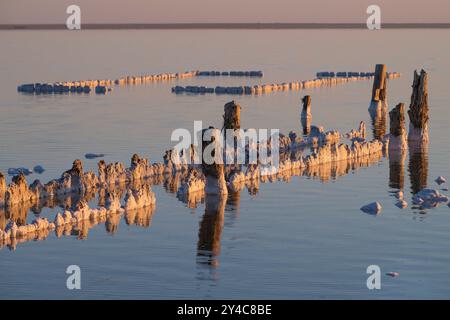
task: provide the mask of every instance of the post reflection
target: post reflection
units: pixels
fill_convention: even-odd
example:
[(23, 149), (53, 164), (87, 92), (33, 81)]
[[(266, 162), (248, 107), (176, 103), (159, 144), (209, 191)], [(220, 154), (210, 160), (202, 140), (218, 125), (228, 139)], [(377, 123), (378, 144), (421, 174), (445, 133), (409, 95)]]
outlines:
[(427, 187), (428, 171), (428, 142), (424, 142), (420, 141), (416, 142), (409, 141), (409, 163), (408, 168), (411, 186), (411, 190), (412, 194), (416, 194), (421, 190)]
[(406, 157), (406, 153), (405, 150), (397, 150), (389, 152), (389, 186), (391, 189), (395, 189), (399, 191), (404, 189), (404, 169)]
[(371, 102), (369, 109), (369, 114), (371, 118), (373, 137), (375, 139), (382, 140), (386, 134), (387, 118), (387, 113), (388, 107), (386, 103), (381, 101)]
[(199, 228), (197, 250), (197, 263), (201, 265), (206, 265), (216, 268), (219, 264), (218, 256), (219, 258), (221, 247), (221, 238), (224, 222), (224, 214), (227, 198), (219, 195), (208, 195), (205, 199), (205, 212), (200, 223)]

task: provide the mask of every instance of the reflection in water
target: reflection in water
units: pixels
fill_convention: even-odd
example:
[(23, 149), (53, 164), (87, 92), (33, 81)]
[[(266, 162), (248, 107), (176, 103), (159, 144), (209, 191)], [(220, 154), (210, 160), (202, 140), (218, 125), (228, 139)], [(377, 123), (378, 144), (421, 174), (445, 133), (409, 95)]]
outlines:
[(397, 189), (397, 191), (403, 190), (404, 186), (404, 165), (406, 158), (406, 151), (402, 149), (397, 150), (391, 150), (389, 154), (389, 187), (393, 189)]
[(428, 142), (416, 141), (418, 142), (409, 141), (409, 162), (408, 169), (411, 182), (411, 192), (414, 194), (427, 187), (428, 171)]
[(374, 139), (382, 140), (386, 133), (387, 112), (388, 108), (387, 103), (380, 101), (376, 102), (371, 102), (369, 108), (369, 112), (371, 119), (373, 135)]
[[(55, 228), (54, 232), (56, 237), (60, 238), (64, 236), (73, 236), (80, 240), (84, 240), (88, 238), (89, 230), (97, 225), (104, 223), (106, 231), (113, 234), (118, 230), (122, 215), (118, 213), (112, 213), (107, 216), (94, 219), (85, 220), (75, 223), (69, 223)], [(136, 210), (125, 211), (124, 215), (125, 221), (128, 225), (134, 225), (148, 228), (151, 224), (151, 219), (156, 207), (154, 206), (150, 206)], [(0, 242), (0, 250), (4, 244), (6, 245), (11, 249), (15, 251), (17, 244), (33, 241), (39, 241), (44, 240), (53, 232), (49, 229), (44, 229), (29, 233), (17, 238), (10, 239), (5, 243)], [(4, 214), (0, 210), (0, 225), (6, 224), (8, 220)]]
[(156, 206), (148, 206), (150, 207), (146, 207), (132, 210), (127, 210), (125, 213), (125, 221), (127, 225), (134, 225), (147, 228), (151, 226), (151, 222), (153, 214), (156, 209)]
[(204, 190), (200, 191), (187, 193), (177, 193), (177, 197), (181, 202), (185, 203), (187, 207), (193, 209), (197, 208), (199, 204), (204, 202), (205, 194)]
[(240, 207), (241, 193), (239, 192), (229, 192), (227, 201), (226, 206), (226, 210), (230, 212), (233, 212), (234, 217), (238, 217), (240, 212)]
[(212, 195), (208, 195), (205, 200), (205, 212), (199, 226), (199, 237), (197, 247), (197, 263), (214, 267), (218, 267), (218, 257), (220, 253), (221, 243), (221, 235), (223, 227), (225, 206), (227, 201), (226, 197), (218, 195), (216, 196)]
[[(217, 265), (217, 257), (220, 251), (220, 236), (223, 229), (225, 205), (228, 204), (227, 210), (234, 213), (230, 216), (234, 219), (239, 218), (240, 192), (246, 186), (250, 195), (254, 195), (258, 192), (260, 183), (282, 181), (290, 181), (295, 176), (317, 177), (322, 181), (334, 180), (361, 167), (366, 167), (379, 161), (383, 156), (382, 152), (374, 154), (346, 161), (336, 161), (306, 168), (281, 171), (273, 175), (262, 176), (258, 179), (245, 181), (234, 190), (230, 190), (228, 199), (218, 199), (213, 196), (206, 199), (206, 207), (204, 216), (200, 225), (198, 249), (199, 262), (213, 266)], [(108, 193), (118, 194), (122, 199), (129, 185), (121, 184), (107, 188), (97, 190), (97, 195), (93, 192), (87, 193), (81, 196), (77, 194), (45, 199), (9, 207), (0, 209), (0, 228), (4, 230), (9, 220), (16, 222), (19, 226), (27, 224), (27, 213), (32, 212), (40, 214), (44, 207), (52, 208), (59, 207), (64, 210), (77, 208), (79, 203), (84, 202), (94, 201), (96, 196), (100, 207), (104, 207)], [(103, 222), (108, 233), (114, 233), (118, 231), (121, 215), (117, 213), (100, 219), (87, 220), (80, 223), (66, 224), (55, 229), (56, 236), (74, 236), (80, 239), (86, 239), (91, 228)], [(142, 181), (139, 186), (135, 185), (133, 187), (157, 184), (163, 184), (164, 189), (169, 193), (175, 193), (186, 177), (185, 173), (172, 175), (165, 175)], [(151, 221), (151, 216), (155, 210), (154, 206), (137, 210), (125, 212), (125, 222), (129, 225), (133, 224), (149, 228)], [(46, 230), (28, 234), (24, 237), (0, 244), (14, 248), (17, 243), (28, 241), (45, 239), (51, 232)], [(205, 200), (205, 192), (197, 192), (184, 196), (177, 195), (178, 199), (186, 203), (188, 207), (195, 208)], [(403, 163), (392, 158), (390, 179), (390, 183), (400, 188), (404, 185), (401, 175), (402, 167), (395, 167), (396, 163)], [(420, 164), (422, 169), (427, 167), (426, 157), (421, 153), (410, 158), (410, 168)], [(289, 160), (301, 156), (302, 152), (295, 152), (287, 154), (280, 155), (282, 159)], [(412, 182), (417, 175), (421, 177), (425, 176), (425, 186), (426, 184), (426, 173), (418, 174), (424, 170), (416, 169), (411, 176)]]
[(311, 131), (311, 118), (309, 117), (303, 117), (301, 118), (301, 122), (303, 129), (303, 134), (305, 137), (309, 136), (309, 135)]

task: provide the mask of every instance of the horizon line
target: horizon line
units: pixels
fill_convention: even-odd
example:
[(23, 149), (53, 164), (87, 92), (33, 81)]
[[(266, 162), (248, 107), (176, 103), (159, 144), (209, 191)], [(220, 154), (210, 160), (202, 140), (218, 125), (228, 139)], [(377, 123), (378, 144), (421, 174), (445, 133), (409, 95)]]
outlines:
[[(366, 23), (306, 23), (272, 22), (240, 23), (235, 23), (89, 23), (81, 24), (81, 30), (86, 29), (102, 30), (113, 29), (367, 29)], [(446, 29), (450, 28), (450, 22), (434, 23), (392, 23), (388, 22), (380, 24), (382, 29)], [(0, 24), (0, 30), (52, 30), (67, 29), (65, 24)]]

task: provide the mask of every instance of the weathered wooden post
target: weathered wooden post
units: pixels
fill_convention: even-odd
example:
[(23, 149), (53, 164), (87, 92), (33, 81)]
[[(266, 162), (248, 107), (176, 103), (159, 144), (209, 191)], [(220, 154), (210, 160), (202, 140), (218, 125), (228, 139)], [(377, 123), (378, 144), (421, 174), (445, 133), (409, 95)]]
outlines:
[(202, 165), (202, 171), (206, 178), (205, 194), (218, 195), (227, 195), (228, 193), (224, 172), (224, 165), (222, 155), (217, 155), (215, 151), (223, 152), (223, 148), (220, 141), (216, 139), (222, 139), (220, 131), (212, 127), (202, 130), (202, 153), (201, 157)]
[(221, 243), (221, 236), (223, 227), (226, 198), (219, 196), (207, 196), (205, 200), (205, 212), (201, 222), (200, 221), (197, 250), (198, 263), (210, 265), (214, 267), (218, 266), (218, 261), (217, 257), (220, 255)]
[(428, 102), (428, 74), (422, 69), (420, 75), (415, 70), (412, 90), (411, 103), (408, 112), (410, 123), (408, 136), (409, 156), (409, 168), (412, 192), (416, 193), (427, 187), (428, 169), (428, 146), (429, 142), (428, 127), (428, 123), (429, 117), (428, 113), (429, 109)]
[(382, 102), (386, 103), (387, 101), (387, 70), (386, 65), (382, 64), (377, 64), (375, 68), (375, 73), (373, 86), (372, 93), (372, 97), (371, 101), (374, 102)]
[[(399, 103), (396, 107), (389, 112), (390, 122), (389, 144), (388, 148), (389, 152), (389, 186), (401, 191), (404, 187), (404, 164), (406, 157), (406, 151), (407, 147), (405, 123), (405, 107), (403, 103)], [(403, 200), (399, 198), (399, 202)]]
[[(238, 161), (239, 155), (240, 150), (237, 148), (238, 144), (238, 140), (240, 137), (240, 127), (241, 129), (240, 116), (241, 106), (234, 101), (229, 102), (224, 105), (224, 113), (223, 117), (224, 121), (223, 125), (225, 142), (225, 148), (226, 154), (230, 155), (234, 158), (232, 163), (228, 163), (228, 156), (225, 162), (226, 165), (234, 164), (238, 164), (237, 168), (229, 168), (236, 172), (236, 169), (240, 169)], [(233, 138), (232, 144), (228, 139)]]
[(396, 107), (389, 112), (390, 122), (389, 148), (389, 151), (398, 150), (403, 150), (407, 149), (407, 145), (405, 123), (405, 107), (403, 103), (399, 103)]
[(411, 103), (409, 108), (408, 113), (410, 120), (408, 139), (411, 142), (428, 142), (429, 138), (428, 133), (428, 122), (429, 118), (428, 113), (429, 108), (428, 103), (428, 74), (422, 69), (420, 75), (415, 70), (414, 75), (414, 79), (412, 89)]
[(241, 106), (238, 104), (236, 104), (234, 100), (230, 102), (229, 102), (224, 105), (224, 114), (223, 118), (224, 120), (223, 127), (225, 130), (228, 129), (232, 129), (236, 130), (241, 128), (240, 117)]
[(375, 68), (375, 72), (371, 101), (369, 108), (369, 113), (372, 119), (373, 133), (375, 139), (382, 140), (386, 133), (387, 93), (387, 72), (386, 65), (382, 64), (377, 64)]
[(303, 103), (302, 107), (301, 118), (301, 122), (303, 129), (303, 134), (305, 135), (309, 135), (311, 128), (311, 122), (312, 118), (311, 111), (311, 96), (307, 95), (303, 97), (302, 102)]

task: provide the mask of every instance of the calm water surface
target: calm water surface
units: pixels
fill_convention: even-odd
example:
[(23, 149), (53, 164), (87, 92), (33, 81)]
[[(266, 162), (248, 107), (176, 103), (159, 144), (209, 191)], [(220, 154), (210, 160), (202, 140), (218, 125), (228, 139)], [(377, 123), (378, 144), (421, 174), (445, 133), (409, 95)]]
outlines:
[[(0, 249), (0, 298), (313, 298), (450, 298), (450, 210), (446, 205), (427, 211), (410, 208), (401, 210), (394, 206), (395, 183), (388, 159), (383, 160), (334, 179), (294, 177), (288, 182), (264, 183), (256, 195), (250, 195), (245, 189), (226, 203), (223, 215), (210, 217), (201, 203), (196, 209), (189, 208), (161, 185), (152, 186), (158, 201), (148, 226), (129, 225), (123, 218), (114, 230), (102, 224), (93, 227), (83, 241), (75, 235), (57, 238), (53, 233), (44, 241), (22, 243), (14, 250)], [(433, 181), (439, 174), (450, 178), (448, 138), (450, 94), (448, 88), (450, 42), (448, 30), (383, 30), (379, 32), (360, 30), (209, 30), (129, 31), (0, 31), (2, 61), (0, 68), (0, 171), (5, 172), (9, 167), (42, 165), (47, 169), (45, 174), (28, 177), (29, 182), (36, 178), (46, 182), (70, 167), (72, 161), (88, 152), (106, 153), (105, 161), (128, 161), (135, 152), (156, 161), (162, 161), (162, 152), (172, 145), (170, 135), (174, 128), (192, 129), (194, 120), (202, 120), (205, 125), (220, 126), (223, 105), (233, 97), (210, 95), (201, 96), (173, 95), (169, 88), (177, 84), (236, 85), (311, 79), (318, 70), (371, 71), (376, 63), (385, 63), (391, 71), (401, 72), (403, 77), (389, 82), (388, 92), (390, 108), (399, 102), (409, 104), (413, 69), (424, 68), (430, 73), (430, 153), (414, 158), (406, 155), (404, 170), (396, 178), (403, 177), (406, 200), (411, 200), (411, 185), (417, 184), (417, 168), (422, 166), (421, 179), (434, 188), (439, 188)], [(301, 130), (299, 114), (301, 96), (312, 95), (313, 124), (346, 132), (363, 120), (371, 124), (367, 110), (372, 83), (363, 81), (334, 87), (251, 96), (234, 97), (242, 106), (243, 127), (277, 128), (286, 133), (290, 130)], [(15, 92), (18, 83), (108, 78), (139, 74), (182, 71), (196, 69), (229, 70), (264, 70), (265, 78), (201, 78), (116, 88), (110, 95), (22, 95)], [(383, 274), (393, 270), (401, 274), (396, 278), (382, 277), (382, 290), (371, 291), (366, 288), (366, 267), (373, 264), (380, 265)], [(65, 268), (74, 263), (82, 269), (82, 291), (67, 291)], [(369, 216), (358, 209), (372, 200), (381, 202), (384, 208), (380, 216)], [(40, 215), (52, 218), (59, 208), (43, 210)], [(96, 169), (96, 160), (84, 160), (85, 169)], [(212, 240), (207, 237), (211, 228), (218, 231)], [(30, 210), (25, 220), (31, 221), (36, 215)], [(204, 251), (213, 245), (213, 252)]]

